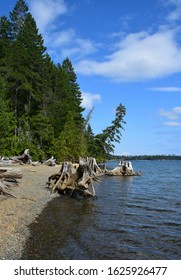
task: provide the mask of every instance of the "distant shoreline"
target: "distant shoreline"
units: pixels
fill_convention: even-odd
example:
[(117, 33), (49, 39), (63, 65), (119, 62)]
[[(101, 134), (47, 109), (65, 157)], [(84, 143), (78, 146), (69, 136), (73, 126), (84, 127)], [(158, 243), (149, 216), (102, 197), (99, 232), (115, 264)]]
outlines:
[(181, 160), (181, 156), (175, 155), (143, 155), (127, 156), (117, 156), (111, 155), (111, 160), (119, 160), (123, 159), (128, 160)]

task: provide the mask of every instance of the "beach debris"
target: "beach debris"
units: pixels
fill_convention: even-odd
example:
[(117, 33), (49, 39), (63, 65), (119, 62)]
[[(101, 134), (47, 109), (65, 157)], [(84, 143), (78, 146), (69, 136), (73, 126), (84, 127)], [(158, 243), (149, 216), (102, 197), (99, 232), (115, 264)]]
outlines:
[(93, 182), (95, 181), (99, 181), (99, 179), (97, 175), (98, 174), (102, 172), (100, 168), (98, 166), (95, 159), (93, 158), (87, 158), (87, 160), (84, 159), (80, 157), (79, 159), (79, 163), (80, 164), (76, 165), (70, 162), (63, 162), (60, 169), (59, 173), (54, 174), (49, 177), (47, 183), (52, 193), (57, 192), (60, 194), (67, 196), (76, 197), (77, 195), (88, 198), (89, 197), (95, 198), (96, 197), (95, 190)]
[(9, 159), (12, 160), (15, 162), (25, 164), (31, 164), (32, 160), (31, 155), (30, 157), (29, 149), (25, 149), (23, 153), (24, 154), (22, 154), (18, 156), (14, 156)]
[(56, 160), (52, 155), (52, 157), (43, 162), (43, 164), (47, 165), (48, 166), (55, 166), (56, 164)]
[(134, 168), (133, 170), (132, 163), (129, 161), (120, 161), (120, 162), (114, 169), (110, 170), (105, 169), (105, 175), (114, 176), (139, 176), (143, 173), (140, 171), (135, 173)]
[(0, 167), (0, 178), (17, 179), (21, 179), (22, 177), (22, 172), (20, 168), (8, 167)]
[(22, 177), (22, 173), (21, 169), (17, 168), (9, 167), (0, 167), (0, 195), (4, 195), (14, 197), (16, 198), (17, 197), (10, 192), (12, 184), (18, 184), (18, 181), (15, 179), (21, 179)]
[(10, 187), (5, 184), (3, 180), (0, 180), (0, 195), (10, 196), (16, 198), (18, 198), (10, 192), (9, 193)]
[(4, 157), (0, 157), (0, 166), (18, 165), (21, 164), (30, 164), (32, 163), (32, 159), (29, 152), (29, 149), (25, 149), (23, 153), (22, 154), (17, 156), (13, 156), (9, 158)]

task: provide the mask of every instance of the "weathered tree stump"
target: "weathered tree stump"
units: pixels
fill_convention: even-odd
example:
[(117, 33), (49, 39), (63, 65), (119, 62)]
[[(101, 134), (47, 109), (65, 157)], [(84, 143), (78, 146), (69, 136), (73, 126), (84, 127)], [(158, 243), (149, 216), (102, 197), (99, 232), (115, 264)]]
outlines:
[[(48, 178), (48, 184), (50, 188), (52, 193), (57, 191), (59, 193), (63, 195), (74, 196), (81, 195), (79, 196), (88, 197), (96, 197), (95, 190), (93, 182), (98, 181), (98, 177), (96, 175), (95, 171), (97, 172), (97, 168), (93, 168), (98, 165), (97, 164), (95, 160), (89, 160), (89, 158), (86, 162), (84, 159), (80, 158), (78, 168), (74, 168), (76, 167), (70, 162), (64, 162), (61, 167), (59, 173), (54, 174)], [(101, 170), (98, 171), (101, 172)]]
[(114, 169), (110, 170), (106, 170), (104, 171), (105, 175), (114, 176), (141, 176), (142, 172), (140, 171), (135, 173), (133, 168), (131, 162), (127, 161), (121, 161)]

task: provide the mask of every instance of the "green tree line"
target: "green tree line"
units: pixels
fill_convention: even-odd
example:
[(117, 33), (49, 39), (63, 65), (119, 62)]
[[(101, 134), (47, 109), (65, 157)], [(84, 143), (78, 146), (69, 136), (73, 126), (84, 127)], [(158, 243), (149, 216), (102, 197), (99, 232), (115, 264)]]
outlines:
[(61, 63), (55, 64), (47, 52), (42, 35), (39, 34), (36, 22), (30, 12), (26, 3), (22, 0), (18, 0), (8, 17), (4, 16), (0, 17), (0, 155), (7, 156), (21, 153), (25, 148), (29, 148), (34, 159), (42, 160), (52, 155), (60, 161), (66, 158), (78, 159), (78, 157), (94, 156), (99, 160), (106, 159), (110, 153), (114, 151), (114, 141), (120, 142), (122, 125), (126, 111), (125, 107), (121, 104), (117, 107), (115, 118), (110, 125), (99, 134), (95, 135), (89, 123), (89, 117), (83, 118), (82, 95), (75, 71), (68, 57)]

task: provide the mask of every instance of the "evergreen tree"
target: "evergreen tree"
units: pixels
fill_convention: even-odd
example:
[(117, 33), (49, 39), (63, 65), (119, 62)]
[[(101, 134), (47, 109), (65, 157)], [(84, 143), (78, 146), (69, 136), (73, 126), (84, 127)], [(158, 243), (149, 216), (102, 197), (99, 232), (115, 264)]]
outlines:
[(31, 116), (41, 109), (42, 105), (42, 95), (41, 91), (42, 87), (42, 81), (41, 77), (45, 48), (43, 45), (43, 41), (42, 36), (38, 34), (38, 30), (36, 26), (36, 23), (30, 13), (28, 13), (23, 24), (20, 29), (16, 40), (12, 43), (12, 51), (10, 55), (9, 64), (10, 72), (8, 78), (9, 83), (10, 91), (12, 95), (11, 97), (13, 101), (14, 114), (17, 121), (18, 126), (15, 132), (15, 135), (18, 136), (20, 132), (25, 129), (31, 141), (30, 128), (30, 120)]
[(95, 153), (95, 157), (99, 158), (100, 156), (102, 159), (106, 159), (109, 155), (111, 153), (114, 151), (114, 142), (116, 142), (120, 143), (121, 138), (122, 134), (121, 133), (121, 129), (124, 129), (122, 125), (122, 123), (126, 123), (124, 120), (124, 118), (126, 114), (126, 108), (121, 103), (116, 109), (116, 113), (115, 118), (112, 122), (112, 125), (103, 130), (102, 133), (96, 135), (94, 139), (95, 141), (95, 146), (96, 148)]
[(49, 147), (49, 145), (53, 138), (53, 129), (51, 125), (50, 124), (49, 118), (46, 116), (45, 115), (43, 111), (39, 111), (36, 115), (32, 116), (31, 120), (31, 135), (33, 139), (33, 141), (40, 150), (47, 150)]
[(28, 7), (25, 2), (26, 1), (20, 0), (18, 0), (16, 3), (14, 8), (12, 12), (10, 12), (10, 17), (12, 24), (12, 31), (13, 39), (15, 40), (17, 37), (26, 19), (26, 18), (28, 11)]
[(111, 148), (111, 143), (115, 142), (114, 141), (119, 143), (121, 139), (122, 134), (121, 133), (121, 129), (124, 129), (122, 125), (122, 123), (126, 123), (124, 120), (124, 118), (126, 114), (126, 110), (125, 106), (124, 106), (120, 103), (118, 107), (116, 109), (116, 113), (115, 118), (112, 122), (112, 125), (103, 130), (103, 134), (105, 139), (105, 142), (106, 140), (109, 146), (110, 144), (110, 151), (113, 150), (114, 146), (113, 143)]
[(56, 158), (62, 161), (63, 160), (67, 159), (78, 160), (80, 156), (85, 157), (87, 152), (86, 148), (86, 144), (85, 139), (83, 133), (80, 133), (79, 129), (77, 127), (72, 113), (71, 115), (71, 111), (68, 116), (67, 121), (65, 124), (64, 129), (60, 134), (58, 138), (54, 140), (54, 145), (53, 152)]
[(7, 56), (10, 49), (11, 43), (11, 39), (12, 35), (11, 30), (11, 24), (9, 20), (8, 20), (6, 16), (2, 16), (1, 18), (0, 16), (0, 67), (1, 67), (5, 65), (5, 61), (6, 57)]
[(100, 134), (94, 135), (90, 125), (88, 124), (93, 108), (89, 113), (86, 119), (83, 118), (82, 96), (75, 71), (70, 60), (67, 58), (63, 61), (62, 65), (53, 63), (49, 55), (45, 53), (46, 49), (42, 37), (38, 32), (35, 20), (29, 12), (26, 3), (22, 0), (18, 0), (13, 10), (10, 14), (10, 20), (4, 16), (0, 18), (0, 154), (4, 155), (8, 155), (21, 152), (22, 149), (31, 148), (31, 154), (36, 155), (36, 159), (50, 155), (55, 155), (57, 159), (62, 160), (68, 157), (77, 160), (79, 156), (91, 156), (95, 157), (99, 160), (106, 158), (114, 149), (114, 142), (120, 142), (121, 138), (121, 134), (120, 130), (123, 129), (124, 117), (126, 113), (125, 107), (121, 104), (117, 107), (115, 120), (105, 129)]
[(27, 93), (27, 102), (28, 112), (31, 116), (33, 113), (33, 111), (39, 110), (42, 105), (42, 75), (44, 54), (46, 49), (43, 44), (43, 39), (41, 35), (42, 34), (38, 34), (38, 30), (34, 19), (30, 13), (28, 13), (23, 26), (19, 33), (17, 40), (21, 43), (25, 55), (24, 60), (24, 65), (20, 66), (24, 68), (24, 74), (26, 77), (28, 84), (24, 86)]
[(55, 79), (55, 71), (56, 67), (48, 54), (46, 54), (44, 60), (43, 58), (43, 63), (41, 73), (41, 81), (42, 103), (42, 110), (45, 116), (47, 116), (50, 118), (51, 114), (52, 116), (51, 107), (50, 109), (52, 102), (53, 104), (53, 90)]
[(52, 93), (50, 93), (49, 105), (47, 108), (48, 115), (50, 119), (51, 123), (54, 128), (54, 133), (55, 137), (59, 137), (60, 134), (64, 128), (64, 126), (67, 120), (67, 117), (69, 113), (70, 109), (70, 105), (67, 88), (67, 81), (65, 72), (60, 64), (57, 64), (59, 65), (53, 67), (52, 72)]
[(0, 77), (0, 155), (3, 156), (1, 155), (9, 156), (10, 154), (10, 148), (13, 140), (13, 136), (14, 132), (15, 122), (13, 114), (10, 110), (9, 104), (7, 100), (6, 99), (6, 84), (3, 78)]
[(76, 126), (81, 130), (83, 130), (84, 126), (84, 120), (82, 114), (82, 113), (84, 110), (82, 106), (81, 105), (82, 100), (82, 96), (79, 85), (78, 85), (77, 81), (77, 77), (71, 62), (67, 57), (63, 62), (62, 65), (62, 67), (66, 74), (67, 84), (67, 91), (68, 111), (70, 111), (74, 115)]
[(88, 123), (85, 131), (85, 135), (87, 146), (87, 148), (88, 156), (93, 157), (95, 157), (95, 154), (97, 154), (96, 144), (95, 140), (95, 136), (89, 123)]

